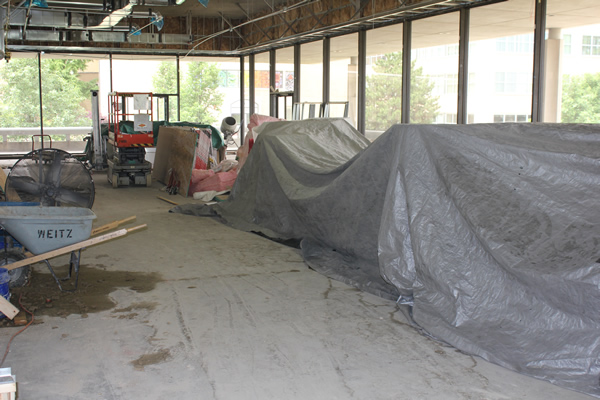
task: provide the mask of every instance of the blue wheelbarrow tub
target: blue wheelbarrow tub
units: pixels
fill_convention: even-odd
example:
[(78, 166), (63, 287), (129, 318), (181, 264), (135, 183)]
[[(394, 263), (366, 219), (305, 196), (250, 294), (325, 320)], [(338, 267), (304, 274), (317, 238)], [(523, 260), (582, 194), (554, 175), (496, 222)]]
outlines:
[(77, 207), (53, 207), (31, 206), (9, 206), (0, 208), (0, 223), (6, 231), (33, 254), (41, 254), (88, 239), (91, 233), (92, 221), (97, 217), (90, 209)]

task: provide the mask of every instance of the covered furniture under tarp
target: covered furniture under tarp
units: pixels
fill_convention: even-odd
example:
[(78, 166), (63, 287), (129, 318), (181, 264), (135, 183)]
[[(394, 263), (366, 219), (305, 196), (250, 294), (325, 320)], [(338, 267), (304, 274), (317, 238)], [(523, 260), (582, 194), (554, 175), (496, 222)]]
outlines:
[[(458, 348), (514, 370), (600, 397), (600, 197), (600, 127), (596, 125), (541, 124), (395, 125), (371, 144), (343, 120), (310, 120), (293, 122), (271, 122), (263, 129), (237, 179), (228, 201), (213, 206), (212, 210), (235, 228), (259, 232), (276, 239), (300, 239), (303, 256), (311, 267), (327, 275), (410, 307), (410, 317), (427, 333)], [(191, 208), (178, 208), (180, 212), (203, 213)]]

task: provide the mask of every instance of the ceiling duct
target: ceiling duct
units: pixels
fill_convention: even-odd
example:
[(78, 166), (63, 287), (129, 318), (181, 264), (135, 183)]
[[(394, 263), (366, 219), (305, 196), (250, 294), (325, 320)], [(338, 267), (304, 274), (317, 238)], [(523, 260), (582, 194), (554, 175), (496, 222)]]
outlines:
[[(126, 17), (145, 18), (152, 17), (146, 12), (133, 12), (134, 6), (159, 7), (176, 6), (175, 0), (127, 0), (125, 1), (117, 1), (117, 8), (111, 12), (97, 10), (83, 10), (80, 12), (66, 12), (64, 8), (60, 7), (52, 7), (56, 4), (64, 4), (61, 2), (50, 2), (51, 7), (47, 9), (31, 9), (28, 18), (25, 13), (26, 9), (20, 9), (24, 12), (14, 12), (10, 19), (10, 25), (27, 25), (34, 26), (71, 29), (111, 30)], [(92, 3), (77, 3), (83, 6)], [(87, 19), (87, 24), (83, 22)]]
[(129, 3), (123, 7), (114, 11), (103, 19), (103, 20), (100, 24), (96, 26), (91, 26), (87, 28), (92, 29), (106, 29), (111, 28), (115, 26), (124, 18), (131, 14), (133, 7), (137, 5), (142, 6), (158, 7), (163, 6), (167, 6), (176, 5), (175, 0), (129, 0)]

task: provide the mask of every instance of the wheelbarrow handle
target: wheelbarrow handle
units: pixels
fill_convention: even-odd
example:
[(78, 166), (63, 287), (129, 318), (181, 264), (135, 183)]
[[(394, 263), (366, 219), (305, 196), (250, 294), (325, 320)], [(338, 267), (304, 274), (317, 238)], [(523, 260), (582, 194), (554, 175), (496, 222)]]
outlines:
[(11, 270), (35, 263), (41, 261), (87, 247), (122, 236), (126, 235), (127, 233), (147, 227), (148, 225), (145, 224), (127, 229), (122, 229), (89, 239), (67, 246), (44, 253), (12, 263), (8, 264), (4, 266), (7, 270)]

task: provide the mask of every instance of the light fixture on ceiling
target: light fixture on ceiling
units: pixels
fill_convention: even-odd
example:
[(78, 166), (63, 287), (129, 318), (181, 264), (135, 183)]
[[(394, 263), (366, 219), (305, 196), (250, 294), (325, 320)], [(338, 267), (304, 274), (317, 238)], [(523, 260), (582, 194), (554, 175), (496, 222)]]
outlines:
[(137, 36), (141, 35), (141, 28), (136, 24), (132, 24), (128, 36)]
[(186, 1), (184, 0), (175, 0), (175, 4), (178, 5), (180, 5), (184, 3)]
[(208, 4), (209, 0), (199, 0), (197, 1), (205, 7), (208, 7)]
[(158, 31), (162, 30), (162, 29), (164, 25), (164, 20), (162, 15), (158, 12), (152, 12), (152, 16), (150, 20), (150, 23), (155, 26), (158, 30)]

